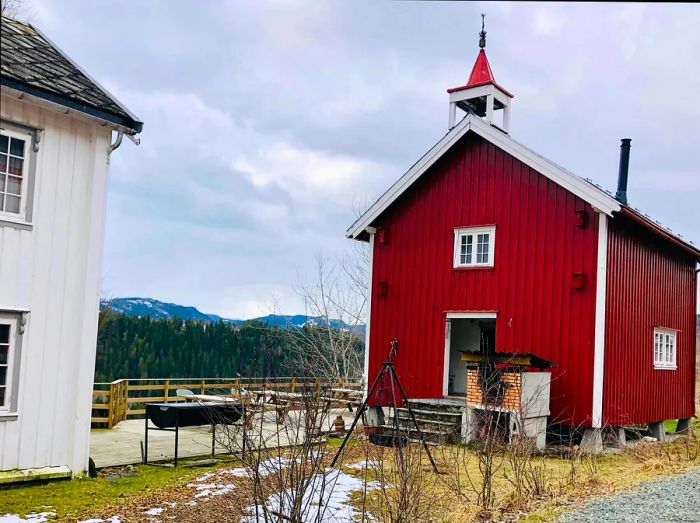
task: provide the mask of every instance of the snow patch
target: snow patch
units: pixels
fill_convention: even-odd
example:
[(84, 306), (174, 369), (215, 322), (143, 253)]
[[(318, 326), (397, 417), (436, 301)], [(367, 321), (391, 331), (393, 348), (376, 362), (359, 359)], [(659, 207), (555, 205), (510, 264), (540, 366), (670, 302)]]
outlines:
[(377, 467), (379, 464), (379, 462), (372, 460), (361, 461), (353, 464), (346, 465), (346, 468), (358, 470), (363, 470), (370, 468)]
[(235, 488), (235, 484), (213, 483), (201, 484), (189, 483), (188, 487), (197, 489), (197, 494), (193, 497), (198, 498), (212, 496), (217, 496), (232, 492)]
[(26, 519), (22, 518), (17, 514), (6, 514), (0, 516), (0, 523), (19, 523), (23, 522), (32, 523), (42, 523), (48, 521), (48, 519), (56, 516), (56, 513), (52, 511), (48, 511), (46, 512), (35, 513), (30, 513), (26, 515)]
[(145, 515), (152, 515), (156, 516), (161, 514), (162, 513), (164, 509), (160, 507), (154, 507), (144, 512)]
[[(379, 483), (375, 481), (366, 483), (361, 479), (336, 469), (322, 474), (316, 474), (310, 478), (310, 483), (303, 495), (302, 503), (303, 511), (302, 517), (303, 521), (312, 521), (320, 523), (327, 523), (343, 521), (353, 522), (357, 516), (363, 515), (348, 503), (352, 492), (379, 488)], [(271, 495), (266, 502), (266, 508), (270, 511), (289, 515), (289, 505), (293, 502), (294, 490), (290, 489), (284, 492), (279, 492)], [(259, 516), (255, 516), (256, 506), (252, 505), (247, 509), (250, 515), (242, 518), (240, 523), (259, 523), (265, 521), (263, 507), (257, 506)]]

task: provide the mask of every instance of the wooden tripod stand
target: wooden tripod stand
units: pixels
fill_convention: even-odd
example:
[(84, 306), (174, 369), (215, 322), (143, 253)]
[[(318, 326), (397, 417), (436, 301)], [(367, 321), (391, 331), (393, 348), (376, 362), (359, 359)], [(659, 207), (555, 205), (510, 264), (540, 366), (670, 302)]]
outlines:
[(404, 464), (403, 448), (406, 444), (401, 434), (398, 415), (395, 388), (395, 384), (398, 389), (404, 404), (408, 411), (412, 424), (415, 428), (420, 441), (428, 456), (434, 472), (439, 474), (439, 471), (419, 426), (394, 366), (392, 359), (398, 352), (398, 339), (394, 338), (391, 343), (388, 360), (384, 362), (378, 374), (368, 392), (352, 423), (331, 464), (331, 468), (335, 467), (336, 463), (362, 415), (367, 407), (368, 402), (383, 379), (388, 376), (391, 402), (390, 406), (393, 410), (393, 419), (392, 428), (393, 444), (398, 447), (400, 464)]

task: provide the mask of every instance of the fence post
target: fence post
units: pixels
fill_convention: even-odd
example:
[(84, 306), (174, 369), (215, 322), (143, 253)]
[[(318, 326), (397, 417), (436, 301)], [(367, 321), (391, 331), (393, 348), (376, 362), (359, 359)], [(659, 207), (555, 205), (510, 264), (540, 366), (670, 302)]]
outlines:
[(166, 403), (168, 402), (170, 386), (169, 388), (169, 380), (166, 379), (164, 383), (164, 392), (163, 394), (164, 398), (164, 402)]
[(201, 379), (200, 388), (200, 394), (204, 394), (205, 392), (205, 378), (203, 378)]
[(123, 380), (122, 383), (121, 409), (122, 409), (120, 420), (126, 420), (127, 416), (128, 406), (128, 380)]
[(294, 377), (292, 377), (290, 381), (291, 381), (290, 385), (291, 391), (291, 393), (294, 393), (296, 389), (296, 378)]
[(115, 406), (115, 398), (117, 390), (114, 380), (110, 385), (109, 391), (110, 391), (108, 403), (107, 424), (110, 430), (113, 426), (113, 422)]

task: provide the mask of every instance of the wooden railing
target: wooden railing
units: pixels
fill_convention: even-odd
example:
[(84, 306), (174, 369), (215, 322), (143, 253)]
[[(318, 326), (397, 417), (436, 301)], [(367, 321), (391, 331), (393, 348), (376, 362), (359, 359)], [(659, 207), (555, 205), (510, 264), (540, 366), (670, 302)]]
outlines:
[(190, 378), (148, 379), (120, 379), (112, 382), (94, 383), (91, 420), (93, 428), (111, 428), (122, 420), (144, 417), (145, 403), (177, 401), (177, 389), (188, 389), (199, 394), (209, 394), (224, 395), (243, 390), (272, 390), (282, 392), (292, 392), (304, 386), (313, 384), (339, 388), (362, 389), (362, 380), (321, 380), (313, 378), (293, 377), (281, 377), (277, 378)]

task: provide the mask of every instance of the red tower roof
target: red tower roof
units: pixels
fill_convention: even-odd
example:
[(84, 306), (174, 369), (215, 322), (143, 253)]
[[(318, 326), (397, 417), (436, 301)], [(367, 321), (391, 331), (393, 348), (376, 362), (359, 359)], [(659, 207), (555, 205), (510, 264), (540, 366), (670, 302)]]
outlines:
[(513, 98), (512, 94), (499, 85), (496, 82), (484, 49), (481, 49), (478, 55), (466, 85), (448, 89), (447, 93), (455, 92), (474, 87), (491, 84), (498, 88), (511, 98)]
[(466, 85), (468, 87), (490, 83), (495, 83), (495, 79), (492, 72), (487, 56), (484, 49), (481, 49), (471, 72), (469, 79)]

